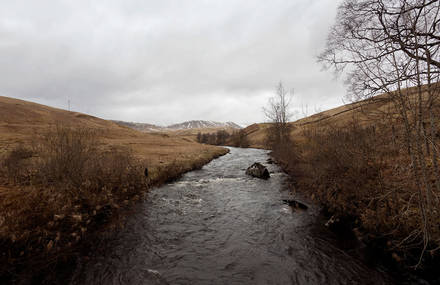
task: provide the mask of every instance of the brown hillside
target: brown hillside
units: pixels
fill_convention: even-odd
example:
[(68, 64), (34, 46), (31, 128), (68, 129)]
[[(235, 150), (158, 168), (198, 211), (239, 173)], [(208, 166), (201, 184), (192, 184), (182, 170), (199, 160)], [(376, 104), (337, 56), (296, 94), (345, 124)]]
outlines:
[[(330, 124), (333, 126), (343, 127), (355, 117), (363, 126), (370, 124), (373, 121), (377, 121), (382, 116), (386, 116), (393, 112), (392, 107), (385, 95), (380, 95), (365, 101), (348, 104), (328, 110), (298, 120), (289, 124), (292, 126), (291, 136), (297, 141), (302, 141), (302, 126), (317, 126), (320, 124)], [(265, 148), (264, 141), (266, 137), (267, 129), (270, 125), (270, 123), (261, 123), (248, 126), (244, 130), (252, 147), (259, 148)]]
[(201, 156), (210, 154), (220, 151), (216, 147), (198, 144), (188, 139), (163, 133), (142, 133), (129, 128), (121, 126), (116, 123), (81, 113), (67, 111), (21, 100), (0, 96), (0, 153), (5, 152), (20, 144), (28, 145), (34, 141), (35, 137), (48, 131), (58, 125), (56, 124), (76, 128), (86, 128), (96, 130), (102, 139), (101, 143), (103, 148), (120, 147), (126, 147), (132, 150), (137, 157), (145, 159), (154, 165), (169, 162), (175, 160), (187, 160), (196, 159)]
[[(367, 126), (379, 120), (384, 119), (391, 114), (397, 114), (397, 113), (390, 101), (388, 94), (382, 94), (366, 100), (348, 104), (324, 111), (298, 120), (290, 123), (292, 127), (291, 135), (297, 142), (301, 142), (303, 138), (302, 133), (303, 127), (308, 126), (310, 127), (317, 126), (324, 124), (330, 124), (334, 127), (344, 127), (355, 118), (363, 126)], [(266, 136), (267, 128), (271, 125), (268, 123), (260, 123), (251, 125), (243, 129), (249, 139), (250, 147), (261, 148), (265, 148), (264, 140)], [(407, 94), (410, 102), (415, 102), (416, 98), (417, 88), (413, 87), (402, 91)], [(423, 85), (422, 90), (425, 91), (427, 87)], [(428, 93), (424, 93), (425, 97)]]

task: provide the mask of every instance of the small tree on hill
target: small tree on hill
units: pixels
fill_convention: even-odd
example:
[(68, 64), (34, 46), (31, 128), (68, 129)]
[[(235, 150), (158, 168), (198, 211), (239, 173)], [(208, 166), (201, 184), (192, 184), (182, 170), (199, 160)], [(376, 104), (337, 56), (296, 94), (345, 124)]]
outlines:
[(288, 123), (292, 116), (292, 114), (289, 110), (291, 101), (293, 97), (293, 93), (286, 90), (281, 81), (277, 86), (275, 95), (269, 99), (268, 106), (263, 108), (265, 114), (271, 124), (268, 130), (266, 141), (266, 145), (275, 152), (283, 148), (291, 146), (291, 140), (290, 133), (291, 129)]

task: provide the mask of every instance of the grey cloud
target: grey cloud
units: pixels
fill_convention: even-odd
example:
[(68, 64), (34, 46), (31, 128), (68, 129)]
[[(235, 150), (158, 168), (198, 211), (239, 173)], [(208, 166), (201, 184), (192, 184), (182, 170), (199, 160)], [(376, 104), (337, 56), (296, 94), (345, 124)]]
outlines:
[(67, 97), (71, 100), (73, 109), (106, 118), (165, 124), (192, 119), (203, 119), (225, 121), (252, 122), (265, 120), (261, 110), (279, 80), (296, 90), (295, 104), (315, 105), (324, 109), (339, 104), (344, 92), (341, 83), (334, 80), (332, 74), (321, 71), (315, 57), (325, 42), (326, 35), (335, 15), (337, 0), (218, 1), (142, 1), (138, 0), (122, 1), (0, 1), (0, 94), (8, 96), (32, 100), (58, 107), (66, 107)]

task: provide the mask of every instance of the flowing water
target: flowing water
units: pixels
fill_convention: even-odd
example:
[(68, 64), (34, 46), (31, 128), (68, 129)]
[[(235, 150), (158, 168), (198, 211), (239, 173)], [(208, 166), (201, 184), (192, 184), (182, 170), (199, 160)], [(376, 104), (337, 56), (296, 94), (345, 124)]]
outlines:
[(150, 191), (147, 201), (142, 202), (128, 220), (126, 227), (113, 238), (105, 240), (105, 250), (90, 254), (91, 259), (81, 263), (71, 282), (73, 284), (387, 284), (391, 282), (386, 275), (375, 269), (370, 268), (338, 247), (331, 233), (324, 227), (317, 208), (312, 206), (307, 210), (294, 210), (281, 201), (289, 196), (287, 177), (276, 165), (267, 165), (272, 174), (268, 181), (246, 176), (245, 169), (255, 161), (265, 163), (269, 156), (265, 150), (231, 148), (230, 153), (213, 161), (199, 170), (188, 173), (179, 180)]

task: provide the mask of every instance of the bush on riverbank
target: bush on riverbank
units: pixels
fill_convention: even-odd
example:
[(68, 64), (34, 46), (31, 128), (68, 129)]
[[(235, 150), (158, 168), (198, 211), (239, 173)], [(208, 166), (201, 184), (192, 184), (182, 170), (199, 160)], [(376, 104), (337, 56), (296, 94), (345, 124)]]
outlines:
[[(434, 259), (438, 260), (440, 240), (440, 217), (438, 196), (432, 197), (433, 209), (430, 214), (430, 223), (423, 223), (417, 187), (413, 175), (415, 166), (411, 163), (402, 134), (403, 125), (395, 120), (393, 125), (388, 121), (375, 121), (374, 125), (360, 123), (354, 119), (342, 127), (329, 123), (302, 126), (302, 141), (290, 150), (292, 155), (273, 153), (275, 157), (294, 178), (298, 187), (322, 204), (329, 213), (354, 222), (349, 226), (364, 234), (364, 238), (374, 243), (379, 240), (386, 240), (381, 244), (389, 257), (401, 265), (410, 267), (418, 264), (421, 269), (435, 265)], [(435, 176), (433, 166), (426, 157), (430, 182), (434, 188)], [(424, 231), (430, 232), (430, 242), (424, 247)]]

